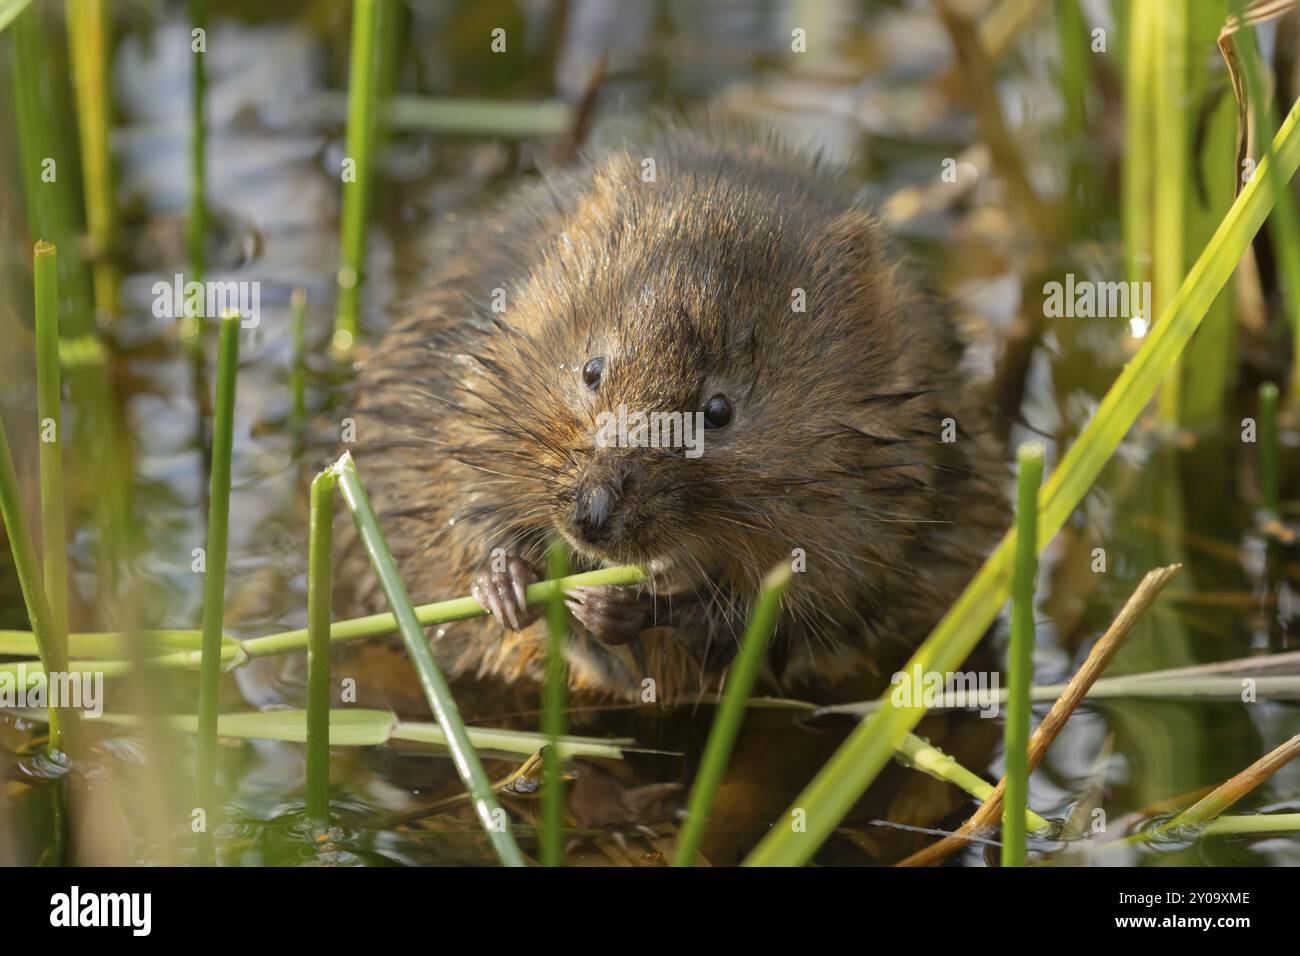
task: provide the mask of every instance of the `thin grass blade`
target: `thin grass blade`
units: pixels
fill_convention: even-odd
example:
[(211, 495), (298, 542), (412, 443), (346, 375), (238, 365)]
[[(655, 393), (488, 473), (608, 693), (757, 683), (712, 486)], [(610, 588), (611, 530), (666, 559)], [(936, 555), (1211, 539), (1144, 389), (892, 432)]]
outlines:
[(791, 580), (792, 570), (789, 564), (782, 564), (770, 571), (765, 577), (735, 660), (728, 673), (722, 700), (714, 719), (688, 803), (687, 814), (678, 839), (675, 866), (688, 867), (693, 865), (706, 829), (710, 812), (743, 720), (749, 695), (762, 664), (780, 612), (781, 601)]
[(417, 671), (425, 697), (439, 725), (445, 732), (457, 771), (472, 798), (475, 812), (501, 862), (508, 866), (525, 866), (525, 861), (511, 833), (506, 814), (498, 804), (491, 785), (467, 733), (455, 701), (434, 657), (416, 616), (400, 574), (351, 456), (346, 453), (334, 467), (339, 487), (351, 512), (360, 537), (398, 624), (408, 654)]
[(336, 479), (331, 468), (317, 475), (312, 483), (310, 493), (308, 588), (308, 674), (306, 764), (306, 806), (308, 817), (319, 822), (327, 821), (329, 816), (330, 708), (330, 644), (329, 639), (332, 584), (332, 533)]
[(240, 321), (238, 313), (226, 313), (220, 320), (216, 391), (214, 408), (207, 540), (204, 558), (205, 563), (200, 668), (196, 778), (197, 806), (204, 811), (208, 827), (200, 846), (202, 857), (211, 858), (211, 834), (216, 814), (216, 747), (223, 631), (234, 420), (238, 366)]
[[(540, 856), (543, 866), (559, 866), (563, 864), (563, 831), (565, 798), (559, 742), (565, 730), (565, 712), (568, 674), (563, 652), (570, 628), (570, 618), (563, 593), (557, 590), (547, 604), (548, 643), (543, 700), (543, 714), (542, 729), (548, 742), (543, 754), (542, 829)], [(568, 575), (568, 549), (561, 539), (552, 543), (548, 553), (548, 576), (552, 579), (562, 579)]]
[(1037, 497), (1042, 478), (1044, 454), (1041, 444), (1029, 443), (1018, 450), (1018, 490), (1016, 520), (1016, 545), (1012, 595), (1012, 621), (1008, 661), (1009, 695), (1005, 727), (1005, 769), (1006, 787), (1002, 818), (1003, 838), (1001, 860), (1004, 867), (1025, 866), (1027, 843), (1025, 813), (1028, 808), (1028, 746), (1030, 726), (1030, 692), (1033, 670), (1035, 584), (1037, 573)]
[(343, 179), (343, 204), (340, 227), (341, 232), (337, 311), (333, 343), (335, 350), (345, 353), (352, 348), (359, 330), (360, 287), (364, 270), (366, 227), (373, 176), (372, 157), (377, 131), (378, 70), (376, 65), (379, 24), (383, 0), (353, 0), (353, 5), (345, 163), (351, 164)]

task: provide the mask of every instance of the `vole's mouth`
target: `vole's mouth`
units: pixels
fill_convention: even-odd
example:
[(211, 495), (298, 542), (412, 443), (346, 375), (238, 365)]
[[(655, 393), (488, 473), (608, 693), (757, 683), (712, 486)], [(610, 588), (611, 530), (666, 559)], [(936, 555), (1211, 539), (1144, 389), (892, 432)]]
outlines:
[(647, 562), (640, 562), (649, 577), (650, 582), (656, 594), (669, 595), (687, 592), (695, 588), (695, 576), (689, 572), (683, 564), (670, 556), (653, 559)]
[(640, 566), (647, 574), (647, 585), (658, 595), (668, 595), (686, 593), (694, 590), (700, 575), (699, 569), (692, 570), (693, 562), (685, 562), (670, 554), (649, 557), (626, 554), (612, 553), (604, 549), (594, 549), (590, 545), (579, 540), (562, 528), (561, 533), (575, 552), (584, 556), (600, 567), (614, 567), (631, 564)]

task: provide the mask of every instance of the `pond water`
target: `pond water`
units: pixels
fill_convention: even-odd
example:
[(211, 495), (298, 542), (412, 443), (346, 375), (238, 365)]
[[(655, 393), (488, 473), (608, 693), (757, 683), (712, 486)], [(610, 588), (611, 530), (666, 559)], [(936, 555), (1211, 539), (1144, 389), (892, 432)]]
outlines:
[[(970, 362), (989, 372), (1041, 303), (1044, 284), (1074, 274), (1118, 278), (1124, 270), (1117, 199), (1108, 185), (1051, 240), (1030, 233), (989, 167), (943, 30), (927, 4), (822, 2), (472, 2), (404, 5), (392, 83), (397, 94), (578, 102), (603, 54), (596, 122), (697, 105), (762, 119), (844, 167), (882, 207), (918, 271), (953, 301), (975, 340)], [(336, 454), (353, 371), (331, 357), (349, 26), (346, 3), (212, 3), (208, 40), (208, 279), (260, 282), (261, 325), (241, 335), (226, 632), (240, 639), (304, 626), (308, 480)], [(114, 413), (130, 443), (121, 472), (98, 472), (93, 447), (72, 445), (66, 462), (72, 499), (73, 631), (199, 627), (203, 580), (191, 565), (206, 536), (205, 403), (196, 400), (192, 362), (172, 317), (155, 315), (155, 284), (186, 273), (190, 76), (189, 27), (171, 6), (132, 4), (115, 9), (113, 146), (123, 215), (121, 313), (102, 333), (109, 347)], [(1246, 352), (1240, 394), (1219, 423), (1176, 436), (1143, 419), (1042, 560), (1035, 679), (1065, 681), (1149, 569), (1177, 561), (1184, 567), (1106, 673), (1136, 673), (1300, 648), (1294, 629), (1296, 556), (1257, 531), (1253, 448), (1239, 437), (1256, 382), (1285, 368), (1265, 342)], [(463, 808), (418, 816), (460, 790), (444, 753), (424, 746), (336, 747), (332, 776), (337, 827), (321, 833), (302, 823), (303, 747), (292, 742), (226, 741), (220, 760), (229, 818), (218, 840), (224, 863), (418, 864), (491, 862), (490, 852)], [(1300, 730), (1300, 712), (1292, 702), (1108, 700), (1080, 708), (1032, 780), (1030, 805), (1056, 821), (1096, 801), (1112, 825), (1223, 781)], [(66, 772), (40, 753), (40, 722), (0, 712), (0, 861), (185, 862), (193, 739), (94, 727), (91, 759), (70, 774), (70, 845), (53, 841), (51, 783)], [(399, 122), (382, 139), (363, 294), (361, 353), (391, 324), (430, 266), (439, 229), (479, 208), (554, 155), (551, 137), (454, 135)], [(618, 764), (582, 764), (574, 791), (575, 863), (658, 865), (713, 712), (701, 705), (671, 713), (618, 707), (575, 716), (579, 733), (633, 737), (646, 750)], [(1010, 441), (1045, 440), (1051, 464), (1084, 424), (1145, 330), (1083, 317), (1042, 323), (1023, 354), (1023, 396)], [(853, 724), (848, 717), (759, 708), (742, 738), (721, 824), (704, 852), (715, 862), (733, 862), (820, 766)], [(1008, 54), (999, 92), (1035, 187), (1059, 195), (1063, 170), (1078, 162), (1099, 183), (1114, 183), (1121, 146), (1112, 129), (1070, 138), (1056, 80), (1059, 60), (1051, 22), (1032, 23)], [(28, 241), (16, 156), (4, 147), (0, 220), (5, 256), (3, 389), (0, 402), (7, 424), (33, 411)], [(1102, 862), (1127, 864), (1300, 865), (1300, 841), (1258, 835), (1118, 851)], [(224, 676), (223, 705), (229, 711), (302, 706), (306, 665), (295, 657), (263, 659)], [(894, 799), (910, 771), (894, 768), (883, 793), (826, 843), (821, 862), (869, 862), (901, 832), (880, 822), (911, 820)], [(292, 428), (290, 293), (301, 285), (308, 295), (307, 432)], [(109, 711), (192, 702), (197, 679), (182, 670), (113, 690)], [(931, 727), (937, 739), (975, 738), (976, 770), (997, 779), (999, 731), (965, 715)], [(1300, 765), (1285, 768), (1233, 811), (1300, 810)], [(99, 504), (118, 495), (128, 503), (116, 580), (106, 581)], [(536, 729), (536, 719), (458, 685), (470, 723)], [(0, 567), (0, 627), (27, 627), (10, 566)], [(23, 479), (35, 476), (35, 441), (9, 426)], [(790, 23), (837, 41), (790, 54)], [(499, 25), (521, 40), (502, 57), (488, 52), (488, 32)], [(14, 128), (8, 69), (0, 80), (0, 130)], [(950, 829), (971, 810), (958, 799), (949, 811), (921, 825)], [(934, 190), (950, 158), (962, 189)], [(67, 403), (73, 428), (103, 411)], [(519, 758), (489, 761), (493, 780), (517, 767)], [(975, 846), (955, 859), (983, 866), (986, 851)], [(1294, 434), (1285, 432), (1282, 464), (1293, 464)], [(49, 17), (49, 35), (62, 38), (61, 18)], [(204, 340), (209, 379), (216, 339)]]

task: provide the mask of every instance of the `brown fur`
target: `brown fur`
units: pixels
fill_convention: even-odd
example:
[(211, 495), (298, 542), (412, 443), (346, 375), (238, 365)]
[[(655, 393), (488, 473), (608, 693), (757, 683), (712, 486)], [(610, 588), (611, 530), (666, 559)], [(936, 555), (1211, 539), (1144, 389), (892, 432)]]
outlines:
[[(1005, 525), (1000, 447), (987, 431), (983, 400), (960, 369), (962, 345), (945, 311), (907, 282), (884, 247), (881, 228), (831, 172), (776, 144), (745, 132), (670, 130), (644, 143), (602, 149), (581, 167), (548, 175), (505, 199), (494, 213), (461, 226), (422, 295), (369, 359), (360, 377), (355, 456), (415, 601), (426, 602), (469, 593), (472, 577), (498, 545), (542, 567), (547, 539), (566, 530), (579, 476), (608, 456), (636, 455), (636, 487), (623, 501), (619, 539), (605, 550), (575, 553), (576, 570), (636, 561), (663, 570), (654, 583), (659, 624), (621, 648), (575, 634), (567, 648), (574, 688), (636, 700), (645, 677), (654, 678), (661, 702), (718, 687), (735, 650), (756, 586), (766, 570), (803, 548), (808, 565), (793, 581), (762, 683), (770, 691), (825, 698), (847, 683), (868, 686), (900, 665), (955, 597)], [(705, 433), (703, 457), (690, 460), (672, 449), (594, 449), (595, 415), (618, 408), (694, 412), (715, 393), (726, 393), (736, 410), (730, 427)], [(510, 633), (482, 618), (450, 625), (433, 642), (442, 662), (453, 674), (539, 679), (545, 624)], [(349, 611), (378, 609), (382, 599), (357, 554)], [(595, 394), (583, 387), (581, 368), (593, 356), (607, 357), (606, 377)], [(642, 182), (642, 157), (655, 158), (657, 182)], [(941, 441), (944, 418), (957, 420), (957, 441)], [(794, 289), (806, 290), (807, 312), (791, 311)], [(496, 288), (505, 289), (505, 313), (490, 309)]]

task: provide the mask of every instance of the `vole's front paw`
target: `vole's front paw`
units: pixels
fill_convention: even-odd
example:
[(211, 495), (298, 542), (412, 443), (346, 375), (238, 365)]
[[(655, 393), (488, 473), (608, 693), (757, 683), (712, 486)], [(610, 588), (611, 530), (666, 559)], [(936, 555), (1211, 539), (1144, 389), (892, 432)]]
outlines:
[(566, 591), (569, 598), (565, 603), (581, 626), (603, 643), (610, 645), (625, 644), (637, 636), (646, 624), (650, 608), (650, 597), (634, 587), (612, 586), (580, 586)]
[(527, 604), (525, 591), (528, 585), (541, 580), (540, 575), (525, 560), (512, 556), (507, 556), (502, 570), (494, 570), (490, 561), (476, 575), (471, 585), (471, 595), (487, 609), (502, 628), (520, 630), (534, 622), (540, 616), (540, 609), (532, 609)]

